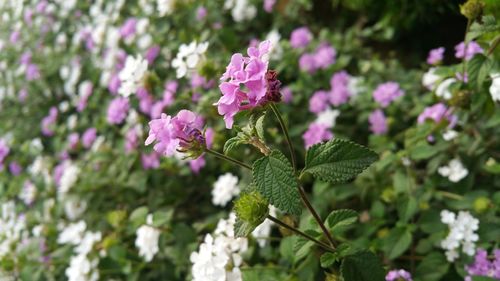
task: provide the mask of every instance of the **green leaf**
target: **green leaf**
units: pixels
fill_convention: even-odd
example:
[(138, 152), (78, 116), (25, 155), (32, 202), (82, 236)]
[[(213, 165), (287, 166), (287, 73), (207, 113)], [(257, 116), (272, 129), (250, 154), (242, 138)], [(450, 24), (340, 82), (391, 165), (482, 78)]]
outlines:
[(156, 211), (153, 215), (153, 221), (152, 225), (155, 227), (160, 227), (166, 224), (171, 221), (173, 214), (173, 210), (169, 210), (167, 211)]
[(487, 57), (481, 54), (476, 54), (472, 59), (467, 62), (467, 72), (469, 81), (474, 85), (478, 85), (478, 81), (479, 73), (483, 65), (487, 60)]
[[(315, 244), (315, 243), (309, 240), (304, 238), (301, 236), (297, 236), (297, 239), (294, 246), (295, 258), (295, 262), (297, 262), (301, 260), (311, 253), (311, 249)], [(319, 239), (320, 238), (322, 234), (321, 233), (311, 229), (310, 229), (303, 231), (307, 234), (311, 236)]]
[(329, 267), (334, 263), (335, 263), (337, 258), (335, 254), (330, 252), (328, 252), (324, 254), (320, 257), (320, 262), (322, 267), (324, 268), (328, 268)]
[(255, 127), (256, 131), (257, 134), (260, 139), (265, 140), (264, 127), (265, 114), (263, 114), (263, 115), (259, 117), (255, 123)]
[(223, 149), (223, 153), (226, 154), (227, 154), (238, 146), (246, 143), (245, 142), (245, 141), (240, 138), (238, 135), (227, 140), (224, 145)]
[(449, 264), (443, 254), (438, 252), (433, 252), (426, 256), (417, 267), (415, 276), (419, 276), (419, 280), (426, 281), (435, 281), (439, 280), (448, 272)]
[(397, 207), (399, 217), (401, 222), (407, 223), (414, 215), (417, 211), (418, 209), (418, 205), (416, 199), (413, 197), (408, 197), (400, 201)]
[(498, 279), (492, 278), (493, 277), (479, 276), (473, 276), (472, 279), (472, 281), (498, 281)]
[(332, 231), (340, 227), (345, 226), (352, 224), (356, 222), (358, 218), (358, 215), (356, 211), (348, 209), (342, 209), (338, 210), (335, 210), (331, 212), (328, 216), (326, 220), (327, 224), (327, 227)]
[(343, 261), (340, 268), (341, 274), (345, 281), (385, 281), (385, 272), (381, 264), (379, 259), (376, 255), (369, 251), (362, 251), (355, 254), (347, 256)]
[(143, 224), (146, 222), (146, 218), (149, 212), (147, 207), (143, 206), (136, 209), (132, 212), (129, 218), (129, 219), (135, 227), (139, 227), (138, 226)]
[(295, 176), (293, 168), (287, 158), (279, 151), (273, 150), (269, 155), (255, 161), (253, 165), (253, 179), (256, 184), (258, 191), (272, 204), (282, 211), (296, 215), (300, 215), (302, 209), (299, 191), (298, 192), (299, 187)]
[(385, 247), (384, 247), (389, 259), (394, 259), (398, 257), (402, 254), (408, 249), (411, 244), (412, 240), (412, 235), (410, 231), (406, 228), (397, 228), (393, 229), (385, 239), (384, 244), (385, 242)]
[(347, 181), (353, 178), (360, 173), (378, 159), (378, 155), (370, 149), (350, 141), (339, 139), (335, 139), (325, 143), (313, 145), (306, 153), (305, 167), (303, 171), (310, 173), (323, 180), (334, 183), (339, 183)]

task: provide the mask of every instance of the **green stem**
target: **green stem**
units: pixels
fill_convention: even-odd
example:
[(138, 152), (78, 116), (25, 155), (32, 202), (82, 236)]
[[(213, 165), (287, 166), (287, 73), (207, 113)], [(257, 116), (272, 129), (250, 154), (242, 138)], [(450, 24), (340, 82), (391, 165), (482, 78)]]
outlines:
[(491, 55), (495, 49), (500, 43), (500, 35), (496, 37), (493, 41), (493, 42), (487, 52), (487, 56)]
[(223, 154), (213, 150), (207, 148), (205, 151), (206, 152), (209, 154), (215, 155), (214, 156), (232, 163), (240, 166), (247, 169), (252, 170), (252, 167), (249, 165), (233, 158), (227, 156)]
[(317, 244), (324, 249), (330, 252), (334, 252), (334, 249), (333, 249), (328, 245), (305, 233), (296, 228), (289, 225), (270, 215), (268, 215), (267, 218), (280, 226), (289, 230), (313, 242)]
[(445, 197), (456, 200), (463, 200), (464, 197), (460, 195), (453, 193), (445, 191), (437, 191), (435, 192), (443, 196), (444, 197)]
[(292, 165), (295, 172), (296, 169), (296, 162), (294, 150), (293, 145), (286, 126), (281, 114), (278, 109), (274, 103), (270, 103), (270, 106), (272, 110), (277, 118), (287, 142), (288, 146), (291, 155)]
[(301, 186), (299, 186), (299, 190), (302, 201), (303, 201), (307, 208), (313, 216), (316, 221), (322, 230), (324, 234), (327, 238), (331, 247), (331, 248), (335, 249), (335, 243), (330, 233), (324, 224), (322, 220), (309, 201), (306, 194), (304, 190)]
[(470, 29), (471, 23), (472, 25), (472, 20), (468, 19), (467, 24), (467, 25), (464, 37), (464, 42), (463, 65), (463, 79), (465, 79), (466, 71), (466, 55), (468, 46), (467, 35)]

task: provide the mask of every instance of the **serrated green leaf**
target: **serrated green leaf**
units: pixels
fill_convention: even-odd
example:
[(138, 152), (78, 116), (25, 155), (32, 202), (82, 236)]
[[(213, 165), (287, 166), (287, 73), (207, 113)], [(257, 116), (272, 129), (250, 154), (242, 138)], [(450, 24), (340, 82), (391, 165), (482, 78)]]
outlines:
[(354, 223), (357, 221), (358, 215), (356, 211), (348, 209), (342, 209), (338, 210), (335, 210), (331, 212), (328, 216), (326, 220), (328, 228), (332, 231), (340, 227), (349, 225)]
[(303, 171), (311, 174), (323, 180), (334, 183), (339, 183), (347, 181), (353, 178), (360, 173), (378, 159), (378, 155), (370, 149), (350, 141), (339, 139), (334, 139), (325, 143), (313, 145), (306, 153), (306, 164)]
[(223, 153), (226, 154), (227, 154), (238, 146), (245, 143), (246, 142), (239, 137), (238, 135), (227, 140), (224, 145), (223, 149)]
[(345, 281), (385, 281), (385, 273), (380, 261), (376, 255), (371, 252), (367, 251), (362, 251), (345, 257), (341, 265), (340, 271)]
[(256, 184), (258, 191), (272, 204), (281, 210), (288, 213), (296, 215), (300, 215), (302, 210), (300, 196), (298, 189), (299, 187), (295, 177), (293, 168), (287, 158), (279, 151), (273, 150), (269, 155), (259, 159), (254, 162), (252, 171), (253, 175), (253, 179)]

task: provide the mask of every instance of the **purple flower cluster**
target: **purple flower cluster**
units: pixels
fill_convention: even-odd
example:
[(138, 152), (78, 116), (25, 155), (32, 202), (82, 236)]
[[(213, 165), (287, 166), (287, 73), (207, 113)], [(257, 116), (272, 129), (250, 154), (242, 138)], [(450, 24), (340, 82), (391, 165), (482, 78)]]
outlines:
[(331, 65), (335, 63), (336, 51), (332, 46), (326, 43), (319, 45), (313, 53), (304, 53), (299, 59), (299, 65), (300, 69), (307, 72), (311, 74), (315, 72), (319, 69), (326, 69)]
[(224, 116), (224, 120), (227, 128), (232, 128), (234, 116), (240, 111), (264, 104), (270, 100), (267, 99), (268, 87), (276, 91), (274, 81), (269, 81), (267, 56), (270, 50), (270, 41), (267, 40), (260, 43), (258, 47), (251, 47), (247, 49), (248, 58), (239, 53), (234, 54), (231, 59), (230, 64), (226, 67), (226, 71), (221, 78), (222, 82), (219, 87), (223, 95), (216, 104), (219, 114)]
[(432, 49), (429, 53), (427, 59), (427, 63), (431, 65), (435, 65), (441, 62), (442, 62), (444, 56), (445, 48), (443, 47), (438, 47), (440, 48)]
[(385, 278), (386, 281), (413, 281), (411, 274), (408, 271), (401, 269), (397, 270), (392, 270), (388, 272)]
[(350, 76), (346, 71), (340, 71), (332, 75), (330, 82), (331, 90), (329, 94), (329, 100), (332, 105), (337, 106), (346, 103), (351, 95), (348, 87)]
[(264, 2), (263, 6), (264, 10), (268, 13), (271, 13), (275, 4), (276, 4), (277, 0), (264, 0)]
[(107, 111), (107, 120), (109, 124), (120, 124), (126, 119), (130, 106), (128, 98), (118, 97), (114, 99), (113, 99), (110, 104)]
[(52, 136), (54, 133), (52, 128), (55, 123), (58, 116), (58, 111), (56, 107), (51, 107), (48, 116), (47, 116), (42, 119), (41, 126), (42, 134), (45, 136)]
[(387, 133), (388, 129), (387, 122), (386, 118), (382, 110), (378, 109), (371, 113), (369, 117), (370, 129), (374, 134), (379, 135)]
[[(198, 152), (206, 147), (206, 142), (202, 132), (203, 122), (203, 118), (188, 110), (180, 110), (176, 116), (172, 117), (163, 113), (160, 119), (151, 120), (149, 123), (150, 128), (149, 135), (144, 144), (148, 145), (156, 141), (154, 148), (155, 151), (165, 156), (170, 156), (174, 155), (176, 151), (183, 152)], [(202, 153), (198, 153), (194, 158), (196, 158)]]
[(471, 281), (473, 276), (480, 276), (491, 277), (495, 279), (500, 279), (500, 249), (494, 250), (494, 259), (488, 259), (488, 253), (483, 249), (478, 249), (475, 258), (474, 263), (465, 267), (466, 271), (467, 271), (468, 275), (465, 279), (465, 281)]
[(418, 116), (417, 120), (419, 124), (425, 123), (424, 122), (429, 119), (432, 120), (437, 123), (441, 122), (442, 120), (446, 119), (449, 123), (448, 127), (451, 128), (455, 126), (457, 121), (457, 116), (452, 114), (452, 113), (451, 109), (448, 109), (443, 103), (439, 103), (432, 106), (425, 108), (423, 112)]
[(90, 148), (94, 142), (97, 136), (97, 130), (94, 128), (88, 128), (84, 133), (82, 136), (82, 144), (84, 148)]
[(6, 142), (2, 139), (0, 139), (0, 170), (3, 169), (3, 166), (5, 158), (6, 158), (10, 151), (10, 148), (8, 147)]
[(305, 145), (305, 147), (308, 148), (313, 145), (321, 142), (330, 140), (334, 137), (333, 133), (329, 130), (329, 125), (314, 122), (309, 125), (309, 126), (307, 131), (302, 135)]
[(455, 56), (456, 58), (465, 59), (466, 61), (471, 60), (474, 55), (479, 53), (479, 54), (484, 52), (484, 51), (480, 46), (479, 44), (474, 41), (472, 41), (467, 43), (467, 49), (466, 47), (466, 43), (462, 42), (455, 46)]
[(38, 67), (36, 64), (32, 63), (32, 56), (31, 52), (26, 52), (21, 56), (20, 63), (25, 69), (25, 72), (26, 80), (31, 81), (40, 78), (40, 72)]
[(313, 36), (309, 29), (306, 27), (301, 27), (292, 31), (290, 39), (290, 44), (292, 48), (302, 48), (307, 47), (307, 46), (310, 42), (312, 40)]
[(374, 100), (381, 106), (384, 108), (386, 107), (393, 101), (399, 97), (403, 96), (404, 94), (403, 90), (401, 90), (399, 84), (391, 81), (378, 85), (376, 89), (374, 90), (373, 95)]

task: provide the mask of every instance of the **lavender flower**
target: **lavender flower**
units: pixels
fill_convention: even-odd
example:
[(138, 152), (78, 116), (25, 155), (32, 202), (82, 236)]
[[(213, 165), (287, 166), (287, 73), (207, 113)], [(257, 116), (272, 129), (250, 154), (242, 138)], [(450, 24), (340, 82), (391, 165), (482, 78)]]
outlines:
[(444, 47), (438, 47), (440, 48), (432, 49), (429, 53), (429, 54), (427, 58), (427, 63), (431, 65), (435, 65), (439, 63), (443, 60), (445, 49)]
[(388, 82), (378, 85), (378, 86), (373, 93), (373, 97), (375, 101), (385, 108), (386, 107), (393, 101), (404, 94), (404, 93), (400, 88), (398, 83), (394, 82), (390, 81), (392, 82)]
[(119, 97), (118, 97), (113, 100), (112, 101), (109, 106), (107, 112), (107, 120), (109, 124), (121, 124), (125, 119), (127, 117), (130, 106), (127, 98)]

